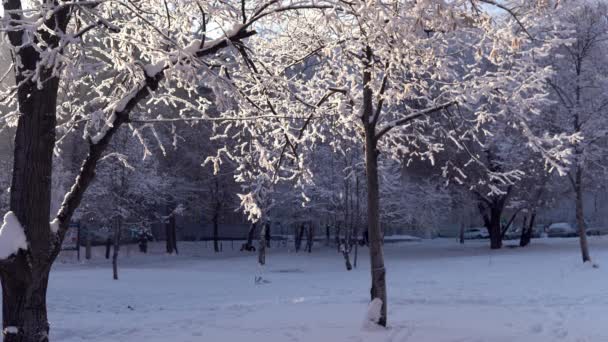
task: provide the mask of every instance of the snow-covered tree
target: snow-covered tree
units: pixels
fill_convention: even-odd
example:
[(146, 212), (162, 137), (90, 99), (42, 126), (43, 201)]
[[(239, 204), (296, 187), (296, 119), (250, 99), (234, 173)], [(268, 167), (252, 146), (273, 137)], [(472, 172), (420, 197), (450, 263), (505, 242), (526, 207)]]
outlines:
[(568, 176), (575, 195), (576, 219), (583, 262), (591, 261), (587, 244), (583, 195), (585, 190), (595, 179), (604, 178), (608, 167), (606, 133), (608, 129), (608, 120), (606, 120), (606, 110), (608, 106), (608, 5), (602, 1), (565, 1), (556, 15), (555, 20), (569, 29), (562, 37), (567, 40), (559, 49), (557, 53), (546, 59), (557, 72), (549, 80), (556, 103), (553, 109), (554, 118), (550, 121), (551, 130), (581, 135), (583, 139), (573, 142), (574, 160)]
[[(560, 162), (564, 155), (560, 137), (536, 134), (527, 126), (530, 116), (539, 114), (538, 107), (546, 104), (544, 80), (550, 75), (550, 70), (538, 66), (535, 59), (545, 55), (554, 42), (552, 32), (543, 32), (542, 39), (533, 41), (525, 26), (534, 17), (537, 21), (548, 9), (534, 1), (518, 7), (521, 11), (516, 13), (504, 4), (490, 1), (434, 1), (422, 1), (337, 3), (332, 10), (305, 15), (291, 15), (257, 39), (250, 50), (240, 50), (245, 60), (233, 73), (231, 80), (239, 91), (238, 108), (222, 112), (225, 117), (237, 116), (241, 119), (222, 131), (240, 141), (239, 148), (231, 155), (241, 162), (239, 179), (249, 184), (249, 192), (242, 196), (242, 205), (253, 219), (260, 218), (278, 180), (302, 177), (310, 183), (306, 156), (325, 140), (338, 136), (364, 147), (367, 194), (367, 209), (372, 275), (372, 299), (379, 298), (383, 304), (378, 324), (386, 325), (386, 282), (380, 223), (380, 193), (378, 161), (380, 154), (399, 161), (417, 158), (433, 162), (436, 154), (444, 149), (444, 138), (458, 140), (455, 134), (484, 135), (483, 123), (494, 121), (507, 121), (520, 132), (529, 146), (544, 157), (552, 167), (561, 167)], [(492, 3), (510, 14), (504, 17), (486, 12), (481, 3)], [(492, 176), (512, 183), (509, 173), (494, 172)], [(473, 120), (466, 120), (459, 116), (460, 109), (474, 113)], [(459, 129), (451, 129), (455, 122)]]
[[(239, 45), (246, 38), (256, 34), (255, 25), (264, 21), (271, 27), (277, 16), (292, 10), (326, 6), (319, 2), (273, 0), (269, 1), (215, 2), (156, 0), (141, 1), (136, 4), (101, 0), (68, 2), (7, 0), (3, 3), (4, 15), (1, 26), (8, 38), (10, 52), (1, 55), (14, 57), (13, 62), (2, 74), (14, 78), (14, 82), (5, 82), (1, 97), (4, 106), (15, 110), (1, 115), (1, 121), (16, 127), (9, 209), (24, 230), (28, 248), (9, 252), (9, 258), (0, 261), (0, 276), (3, 288), (3, 328), (11, 327), (4, 341), (47, 341), (49, 329), (46, 308), (46, 292), (49, 274), (71, 220), (94, 176), (97, 163), (103, 156), (114, 134), (126, 123), (138, 125), (145, 121), (162, 121), (164, 114), (148, 110), (156, 103), (167, 103), (175, 109), (180, 120), (206, 120), (209, 101), (195, 94), (201, 84), (217, 90), (218, 102), (224, 101), (231, 96), (219, 88), (224, 81), (218, 75), (227, 57), (216, 54), (222, 49)], [(51, 196), (52, 162), (56, 141), (79, 127), (84, 130), (83, 136), (88, 152), (57, 213), (51, 213)]]

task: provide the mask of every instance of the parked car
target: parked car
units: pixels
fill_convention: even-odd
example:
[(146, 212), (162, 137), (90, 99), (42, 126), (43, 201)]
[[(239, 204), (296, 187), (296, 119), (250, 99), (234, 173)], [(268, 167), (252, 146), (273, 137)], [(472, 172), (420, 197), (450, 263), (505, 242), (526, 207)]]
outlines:
[(561, 222), (557, 223), (553, 223), (548, 227), (547, 231), (548, 237), (577, 237), (578, 235), (577, 231), (568, 223), (566, 222)]
[(607, 235), (608, 233), (608, 228), (595, 226), (596, 227), (592, 227), (586, 228), (586, 235), (591, 236), (596, 236)]
[(464, 231), (464, 238), (467, 239), (482, 239), (489, 238), (489, 234), (486, 227), (475, 227), (473, 228), (469, 228)]

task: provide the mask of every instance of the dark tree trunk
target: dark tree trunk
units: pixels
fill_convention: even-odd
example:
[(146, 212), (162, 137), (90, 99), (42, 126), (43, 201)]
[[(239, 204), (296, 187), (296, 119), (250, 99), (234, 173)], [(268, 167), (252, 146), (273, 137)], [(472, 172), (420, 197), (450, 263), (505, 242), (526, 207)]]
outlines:
[[(23, 257), (24, 252), (20, 252), (18, 257), (7, 267), (3, 269), (2, 274), (3, 325), (5, 333), (3, 341), (8, 342), (21, 342), (48, 341), (49, 328), (46, 304), (46, 294), (50, 268), (31, 269)], [(8, 328), (16, 329), (16, 333)]]
[(217, 254), (220, 251), (219, 246), (219, 222), (218, 224), (219, 216), (219, 209), (216, 205), (216, 210), (214, 211), (213, 222), (213, 234), (214, 246), (214, 250)]
[(266, 242), (266, 247), (269, 248), (270, 248), (271, 236), (271, 226), (270, 222), (267, 222), (265, 225), (265, 235), (264, 235)]
[(341, 230), (341, 226), (339, 222), (336, 223), (335, 232), (335, 242), (337, 251), (340, 252), (340, 243), (341, 237), (340, 239)]
[(504, 199), (494, 199), (490, 200), (483, 200), (477, 204), (483, 219), (485, 227), (487, 228), (491, 245), (491, 249), (500, 249), (502, 246), (503, 233), (501, 225), (501, 221)]
[(343, 257), (344, 255), (346, 269), (349, 271), (353, 269), (350, 259), (350, 254), (347, 250), (346, 247), (343, 251)]
[(531, 214), (530, 220), (528, 224), (527, 222), (527, 218), (528, 217), (524, 218), (524, 222), (522, 228), (522, 233), (520, 239), (520, 247), (524, 247), (528, 245), (530, 243), (532, 236), (534, 228), (536, 212), (533, 210)]
[(258, 257), (258, 261), (260, 265), (265, 265), (266, 255), (266, 235), (265, 237), (266, 231), (266, 224), (261, 224), (261, 229), (259, 235), (259, 242)]
[(591, 261), (587, 239), (585, 223), (584, 219), (582, 179), (582, 168), (577, 165), (576, 169), (574, 185), (575, 185), (576, 201), (576, 216), (580, 247), (583, 262)]
[(299, 229), (296, 234), (295, 241), (295, 248), (296, 252), (299, 252), (302, 243), (305, 230), (305, 226), (303, 222), (299, 227)]
[(169, 217), (168, 221), (165, 225), (166, 229), (166, 252), (169, 254), (174, 254), (172, 253), (178, 254), (176, 234), (176, 221), (175, 214), (171, 213)]
[(256, 228), (257, 224), (256, 223), (252, 223), (250, 226), (247, 237), (246, 249), (249, 251), (250, 250), (253, 248), (253, 241)]
[[(10, 189), (10, 209), (16, 216), (24, 229), (28, 244), (28, 251), (18, 251), (17, 255), (3, 261), (0, 267), (0, 280), (2, 284), (3, 312), (3, 330), (9, 333), (4, 336), (4, 342), (48, 342), (49, 328), (46, 305), (46, 293), (50, 268), (54, 259), (52, 246), (57, 237), (51, 232), (49, 223), (51, 194), (52, 160), (55, 143), (56, 103), (59, 80), (48, 70), (42, 70), (40, 77), (45, 80), (42, 89), (38, 89), (36, 82), (25, 81), (23, 74), (17, 74), (17, 83), (24, 82), (17, 91), (19, 115), (17, 129), (15, 135), (12, 181)], [(20, 53), (20, 72), (35, 70), (38, 55), (31, 47), (24, 47)], [(15, 31), (10, 33), (13, 44), (15, 36), (22, 34)], [(13, 326), (18, 331), (15, 335), (6, 329)], [(12, 2), (8, 1), (4, 5), (6, 9), (10, 8)]]
[(166, 249), (166, 253), (168, 254), (172, 254), (173, 252), (173, 245), (172, 238), (173, 234), (171, 232), (171, 226), (169, 222), (165, 222), (165, 235)]
[(331, 241), (330, 232), (330, 226), (328, 225), (326, 225), (326, 245), (329, 246), (330, 246)]
[(363, 82), (363, 108), (362, 123), (364, 128), (365, 144), (365, 167), (367, 182), (367, 189), (368, 201), (367, 210), (368, 226), (369, 248), (371, 272), (371, 288), (370, 290), (371, 300), (378, 299), (382, 301), (380, 316), (377, 323), (381, 326), (387, 326), (387, 302), (386, 271), (384, 263), (383, 248), (383, 236), (380, 225), (379, 198), (378, 156), (376, 130), (377, 114), (378, 116), (382, 107), (378, 107), (374, 112), (373, 99), (373, 95), (371, 83), (372, 77), (372, 67), (370, 64), (373, 59), (372, 49), (368, 46), (365, 51), (366, 59), (362, 74)]
[(355, 216), (356, 220), (354, 230), (355, 243), (354, 248), (354, 261), (353, 265), (355, 269), (357, 267), (358, 255), (359, 238), (360, 218), (360, 203), (359, 182), (359, 178), (357, 174), (356, 179), (356, 212)]
[(110, 258), (110, 252), (112, 244), (112, 238), (108, 237), (106, 241), (105, 248), (105, 258), (108, 259)]
[(113, 274), (113, 278), (114, 280), (118, 280), (118, 259), (120, 247), (120, 243), (122, 226), (122, 218), (118, 216), (114, 233), (113, 246), (113, 254), (112, 258)]
[(464, 222), (460, 224), (459, 238), (459, 242), (460, 244), (464, 244), (465, 241), (464, 236), (465, 226)]
[(314, 241), (314, 229), (312, 223), (309, 223), (308, 225), (307, 236), (307, 242), (306, 249), (308, 253), (311, 253), (312, 252), (312, 248)]
[(370, 256), (372, 284), (371, 292), (371, 300), (377, 298), (382, 300), (381, 316), (378, 322), (379, 325), (386, 326), (387, 322), (387, 305), (386, 272), (384, 264), (384, 260), (382, 242), (382, 234), (379, 219), (379, 192), (378, 169), (377, 161), (378, 153), (376, 149), (376, 142), (374, 136), (374, 132), (368, 129), (366, 132), (366, 172), (368, 187), (368, 232)]
[(491, 249), (500, 249), (502, 246), (502, 231), (500, 222), (501, 216), (501, 212), (495, 208), (492, 208), (490, 218), (489, 225), (487, 226), (490, 238)]

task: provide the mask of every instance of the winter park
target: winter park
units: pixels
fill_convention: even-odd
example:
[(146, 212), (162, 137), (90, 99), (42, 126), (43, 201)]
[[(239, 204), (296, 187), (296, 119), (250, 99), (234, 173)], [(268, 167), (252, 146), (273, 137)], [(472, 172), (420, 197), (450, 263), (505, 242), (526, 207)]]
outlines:
[(4, 0), (0, 12), (0, 270), (3, 342), (94, 341), (351, 342), (608, 342), (608, 82), (608, 0)]

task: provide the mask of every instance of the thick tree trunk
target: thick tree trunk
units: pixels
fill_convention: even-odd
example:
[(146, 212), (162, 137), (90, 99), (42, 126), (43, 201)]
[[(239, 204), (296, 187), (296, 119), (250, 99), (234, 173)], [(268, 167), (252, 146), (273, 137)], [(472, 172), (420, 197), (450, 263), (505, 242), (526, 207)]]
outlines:
[(491, 212), (490, 220), (488, 228), (489, 235), (490, 237), (491, 249), (500, 249), (502, 246), (502, 233), (500, 221), (501, 215), (500, 211), (492, 207)]
[(503, 201), (499, 199), (496, 199), (491, 201), (481, 202), (479, 204), (479, 210), (484, 222), (485, 227), (487, 228), (490, 240), (491, 245), (491, 249), (500, 249), (502, 246), (502, 239), (503, 237), (501, 223), (500, 221), (502, 216)]
[(3, 273), (2, 289), (4, 342), (19, 342), (48, 341), (49, 326), (47, 316), (46, 295), (50, 268), (31, 269), (25, 260), (23, 253), (21, 253), (8, 268), (4, 269), (8, 274)]
[(382, 234), (380, 226), (379, 207), (379, 191), (378, 168), (377, 161), (378, 155), (374, 133), (369, 127), (366, 131), (366, 147), (365, 151), (366, 163), (366, 172), (368, 188), (368, 234), (372, 283), (371, 292), (370, 290), (372, 300), (376, 298), (382, 300), (381, 316), (378, 322), (379, 325), (386, 326), (387, 322), (387, 307), (386, 272), (384, 264), (383, 248), (382, 243)]
[(113, 274), (113, 278), (114, 280), (118, 280), (118, 258), (120, 246), (121, 233), (122, 227), (122, 218), (119, 217), (117, 220), (117, 224), (115, 228), (114, 234), (113, 245), (113, 253), (112, 260)]
[(591, 261), (587, 239), (586, 232), (584, 217), (583, 203), (582, 174), (582, 168), (579, 166), (577, 166), (575, 176), (575, 181), (576, 205), (576, 216), (577, 226), (581, 251), (583, 262)]
[[(48, 342), (49, 325), (47, 319), (46, 294), (49, 272), (54, 258), (52, 249), (55, 236), (51, 231), (49, 222), (50, 212), (53, 149), (55, 145), (56, 103), (59, 79), (51, 76), (49, 71), (42, 70), (40, 77), (45, 80), (43, 88), (39, 90), (35, 82), (24, 81), (22, 75), (17, 75), (17, 81), (24, 84), (17, 90), (18, 108), (20, 113), (14, 143), (14, 154), (12, 180), (10, 191), (10, 209), (17, 217), (24, 229), (28, 244), (28, 249), (5, 261), (0, 269), (0, 280), (2, 284), (3, 314), (3, 329), (7, 334), (3, 337), (6, 342)], [(20, 71), (35, 69), (37, 54), (20, 53)], [(17, 333), (11, 333), (16, 329)]]

